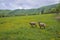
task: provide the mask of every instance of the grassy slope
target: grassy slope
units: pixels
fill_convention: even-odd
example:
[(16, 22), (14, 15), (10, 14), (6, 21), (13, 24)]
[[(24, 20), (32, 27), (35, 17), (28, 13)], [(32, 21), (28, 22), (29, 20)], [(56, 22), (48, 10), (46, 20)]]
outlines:
[[(54, 18), (54, 15), (52, 14), (43, 14), (45, 15), (40, 15), (28, 16), (24, 16), (10, 17), (4, 18), (0, 18), (0, 23), (4, 23), (2, 24), (0, 24), (0, 40), (56, 40), (54, 39), (59, 40), (60, 40), (60, 39), (58, 39), (56, 35), (57, 35), (56, 32), (57, 30), (58, 32), (60, 29), (60, 24), (59, 26), (60, 22), (59, 24)], [(35, 21), (36, 22), (40, 21), (46, 23), (47, 24), (46, 29), (39, 29), (39, 26), (35, 27), (36, 28), (31, 28), (31, 25), (30, 27), (29, 22), (32, 22), (30, 21)], [(38, 25), (38, 24), (37, 23), (37, 25)], [(59, 33), (60, 33), (60, 32), (59, 32)]]

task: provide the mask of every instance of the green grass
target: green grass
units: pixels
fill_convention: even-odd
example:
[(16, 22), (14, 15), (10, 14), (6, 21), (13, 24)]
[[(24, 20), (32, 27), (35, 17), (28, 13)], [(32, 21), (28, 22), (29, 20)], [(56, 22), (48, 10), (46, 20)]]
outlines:
[[(15, 16), (15, 17), (6, 17), (6, 18), (0, 18), (0, 40), (60, 40), (60, 38), (57, 37), (60, 35), (60, 23), (59, 22), (57, 22), (57, 20), (56, 21), (54, 17), (55, 15), (54, 14), (33, 15), (33, 16)], [(46, 29), (40, 29), (39, 26), (35, 27), (35, 28), (33, 28), (29, 25), (29, 22), (34, 21), (34, 22), (38, 22), (40, 21), (46, 23), (47, 26), (46, 26)], [(1, 23), (3, 23), (1, 24)], [(58, 31), (56, 32), (56, 31)], [(38, 24), (37, 24), (38, 25)], [(56, 34), (57, 33), (57, 34)]]

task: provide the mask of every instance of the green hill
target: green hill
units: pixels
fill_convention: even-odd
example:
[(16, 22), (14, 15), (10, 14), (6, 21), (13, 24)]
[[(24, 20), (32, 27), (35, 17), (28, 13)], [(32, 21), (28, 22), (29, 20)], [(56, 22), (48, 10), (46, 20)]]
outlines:
[[(3, 17), (6, 16), (16, 16), (29, 15), (33, 15), (46, 14), (53, 13), (60, 12), (60, 7), (60, 3), (58, 4), (50, 5), (39, 8), (31, 9), (22, 9), (10, 10), (0, 10), (0, 17), (3, 16)], [(59, 11), (55, 10), (58, 9)], [(42, 14), (42, 12), (43, 12), (43, 13)]]

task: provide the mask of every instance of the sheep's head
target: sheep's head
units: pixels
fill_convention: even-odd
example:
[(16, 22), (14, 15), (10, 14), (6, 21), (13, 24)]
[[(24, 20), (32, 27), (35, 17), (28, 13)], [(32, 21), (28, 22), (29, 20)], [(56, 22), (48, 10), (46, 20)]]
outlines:
[(42, 23), (40, 21), (37, 23)]

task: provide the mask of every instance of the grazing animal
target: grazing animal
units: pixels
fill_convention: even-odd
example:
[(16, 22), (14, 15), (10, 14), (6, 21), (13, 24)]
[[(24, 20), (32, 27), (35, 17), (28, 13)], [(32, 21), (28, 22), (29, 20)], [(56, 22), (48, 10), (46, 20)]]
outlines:
[(44, 28), (45, 30), (46, 24), (44, 23), (38, 22), (38, 24), (40, 28)]
[(37, 27), (36, 22), (32, 22), (28, 23), (33, 27), (36, 27), (36, 25)]
[(60, 16), (57, 16), (56, 18), (58, 21), (59, 23), (60, 19)]

